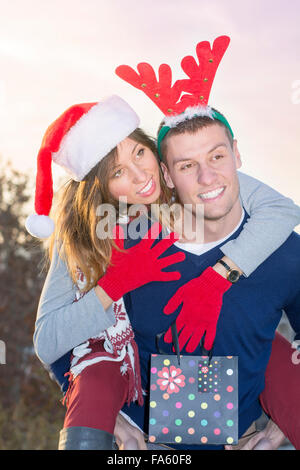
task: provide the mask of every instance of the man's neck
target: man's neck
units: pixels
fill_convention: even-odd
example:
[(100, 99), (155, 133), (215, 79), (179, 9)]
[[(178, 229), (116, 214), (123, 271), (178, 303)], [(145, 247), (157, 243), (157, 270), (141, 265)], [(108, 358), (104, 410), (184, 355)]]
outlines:
[(216, 220), (204, 220), (204, 243), (210, 243), (224, 238), (234, 230), (239, 223), (242, 216), (243, 211), (241, 205), (239, 204), (234, 208), (233, 208), (231, 212), (220, 219)]
[(203, 229), (200, 237), (196, 237), (193, 239), (183, 236), (180, 240), (181, 243), (210, 243), (221, 240), (227, 236), (234, 231), (239, 224), (243, 213), (243, 210), (239, 200), (237, 202), (227, 214), (220, 218), (216, 219), (206, 219), (204, 215)]

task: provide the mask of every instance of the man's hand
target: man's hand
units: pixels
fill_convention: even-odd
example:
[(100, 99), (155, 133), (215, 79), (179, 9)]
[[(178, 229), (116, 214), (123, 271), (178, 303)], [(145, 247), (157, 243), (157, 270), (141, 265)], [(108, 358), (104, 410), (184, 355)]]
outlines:
[[(284, 442), (285, 438), (284, 434), (282, 432), (275, 423), (270, 419), (267, 424), (265, 429), (259, 432), (252, 437), (240, 450), (276, 450)], [(226, 445), (224, 450), (234, 450), (233, 446)]]
[(140, 430), (133, 426), (119, 413), (117, 417), (114, 431), (114, 435), (116, 439), (116, 442), (120, 450), (147, 450), (147, 446), (145, 442), (143, 433)]

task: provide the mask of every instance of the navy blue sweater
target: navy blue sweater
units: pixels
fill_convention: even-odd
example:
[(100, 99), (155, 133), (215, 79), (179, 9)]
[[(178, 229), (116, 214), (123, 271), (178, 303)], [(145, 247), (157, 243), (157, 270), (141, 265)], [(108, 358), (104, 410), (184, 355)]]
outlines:
[[(286, 242), (247, 278), (243, 277), (224, 294), (223, 304), (218, 322), (213, 354), (218, 356), (233, 355), (239, 357), (239, 437), (243, 434), (262, 412), (258, 398), (264, 387), (264, 375), (271, 351), (273, 338), (284, 309), (296, 334), (296, 339), (300, 338), (300, 236), (294, 232)], [(164, 315), (163, 308), (179, 287), (200, 274), (207, 267), (215, 264), (224, 255), (218, 246), (200, 256), (187, 252), (185, 262), (172, 266), (167, 270), (180, 270), (181, 280), (166, 283), (154, 282), (140, 288), (126, 295), (124, 299), (128, 314), (135, 333), (135, 338), (139, 348), (143, 389), (149, 390), (149, 366), (151, 353), (157, 353), (156, 336), (160, 333), (167, 330), (179, 313), (180, 308), (171, 315)], [(124, 406), (123, 411), (128, 415), (147, 433), (148, 403), (146, 396), (144, 408), (134, 404)], [(165, 343), (162, 335), (158, 346), (168, 354), (172, 354), (171, 345)], [(176, 246), (172, 246), (163, 256), (180, 251)], [(238, 236), (247, 217), (246, 215), (244, 221), (231, 238)], [(200, 355), (201, 351), (199, 347), (192, 355)], [(189, 449), (203, 449), (209, 446), (193, 447)], [(179, 445), (175, 448), (189, 448)], [(183, 349), (182, 354), (189, 354)]]

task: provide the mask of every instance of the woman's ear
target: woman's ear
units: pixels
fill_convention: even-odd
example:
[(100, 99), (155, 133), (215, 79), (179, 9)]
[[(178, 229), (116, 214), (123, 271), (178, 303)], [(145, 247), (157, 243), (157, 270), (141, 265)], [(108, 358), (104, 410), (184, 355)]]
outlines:
[(168, 169), (165, 163), (162, 162), (160, 163), (162, 171), (166, 184), (168, 188), (173, 189), (175, 187), (170, 176)]

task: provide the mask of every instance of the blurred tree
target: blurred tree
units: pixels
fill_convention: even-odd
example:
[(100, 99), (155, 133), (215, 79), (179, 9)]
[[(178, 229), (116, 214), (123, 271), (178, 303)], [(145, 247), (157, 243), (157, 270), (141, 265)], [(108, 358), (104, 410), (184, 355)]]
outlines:
[(5, 342), (6, 350), (6, 364), (0, 364), (0, 449), (57, 449), (58, 432), (62, 425), (64, 410), (59, 401), (61, 397), (58, 386), (53, 382), (34, 353), (32, 339), (38, 302), (46, 274), (43, 247), (41, 242), (28, 234), (24, 225), (26, 214), (30, 212), (31, 191), (29, 175), (24, 174), (15, 169), (8, 163), (0, 162), (0, 340)]

